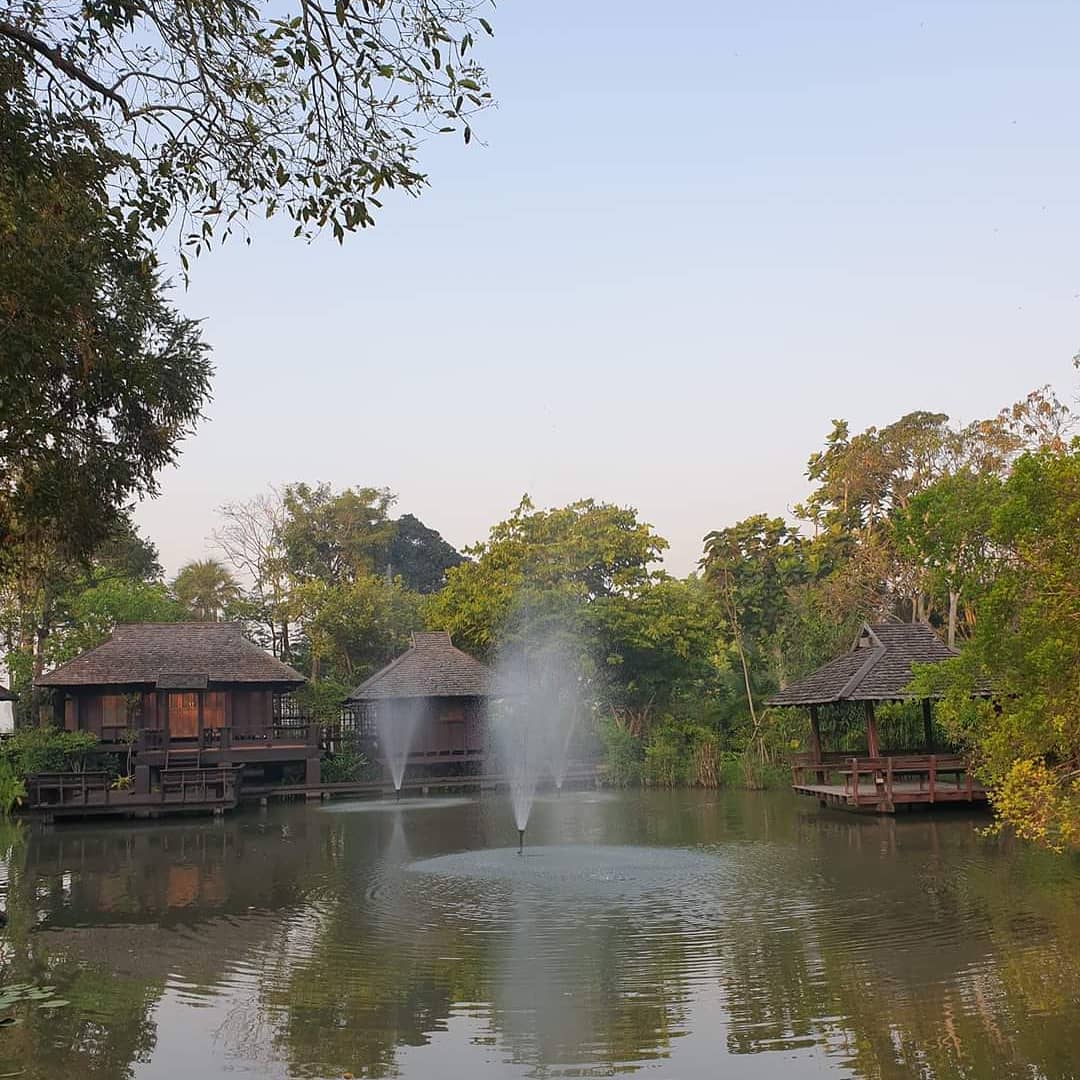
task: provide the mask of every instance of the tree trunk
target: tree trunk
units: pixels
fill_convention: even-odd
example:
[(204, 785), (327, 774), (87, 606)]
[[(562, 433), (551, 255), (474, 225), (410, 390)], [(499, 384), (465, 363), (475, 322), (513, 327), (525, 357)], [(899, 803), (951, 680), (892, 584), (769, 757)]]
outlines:
[(959, 592), (950, 588), (949, 595), (949, 601), (947, 639), (947, 643), (950, 648), (955, 648), (956, 633), (958, 616)]

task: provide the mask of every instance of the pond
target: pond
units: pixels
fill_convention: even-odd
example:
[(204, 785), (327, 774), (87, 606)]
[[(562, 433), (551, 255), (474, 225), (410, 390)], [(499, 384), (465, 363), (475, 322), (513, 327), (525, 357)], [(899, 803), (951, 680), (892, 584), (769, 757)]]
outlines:
[(638, 1071), (658, 1077), (1069, 1077), (1080, 1067), (1080, 865), (979, 835), (987, 820), (961, 812), (877, 820), (822, 809), (782, 792), (570, 793), (536, 803), (522, 858), (508, 805), (501, 796), (424, 802), (298, 805), (246, 810), (224, 819), (28, 828), (8, 866), (8, 926), (2, 936), (3, 981), (54, 986), (62, 1008), (22, 1002), (7, 1010), (23, 1022), (0, 1029), (0, 1076), (39, 1078), (399, 1077), (482, 1078), (614, 1076)]

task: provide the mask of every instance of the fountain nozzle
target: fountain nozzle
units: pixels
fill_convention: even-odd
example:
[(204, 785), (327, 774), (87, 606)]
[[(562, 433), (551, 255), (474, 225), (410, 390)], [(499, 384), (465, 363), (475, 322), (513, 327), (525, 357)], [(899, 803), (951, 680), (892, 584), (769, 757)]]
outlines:
[(519, 843), (518, 854), (523, 856), (524, 836), (525, 831), (523, 827), (518, 829), (519, 839)]
[(398, 787), (395, 789), (396, 795), (396, 800), (400, 802), (401, 794), (401, 789), (402, 788)]

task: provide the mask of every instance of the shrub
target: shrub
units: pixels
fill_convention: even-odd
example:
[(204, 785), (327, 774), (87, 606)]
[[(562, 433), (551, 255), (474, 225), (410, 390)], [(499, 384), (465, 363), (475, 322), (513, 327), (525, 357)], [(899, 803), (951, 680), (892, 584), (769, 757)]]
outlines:
[(86, 732), (72, 732), (51, 728), (24, 728), (0, 742), (0, 760), (10, 768), (14, 776), (21, 781), (30, 775), (41, 772), (81, 771), (88, 754), (98, 743), (97, 736)]
[(642, 779), (642, 770), (643, 748), (642, 743), (627, 730), (611, 720), (602, 720), (598, 726), (598, 734), (603, 747), (607, 782), (616, 787), (631, 787), (639, 785)]
[(0, 816), (7, 817), (26, 795), (26, 790), (22, 779), (16, 775), (9, 761), (0, 759)]
[(644, 754), (643, 779), (647, 785), (668, 788), (680, 787), (686, 785), (689, 760), (684, 734), (673, 727), (664, 727), (653, 733), (645, 747)]
[(372, 764), (366, 755), (354, 749), (346, 747), (334, 753), (325, 755), (321, 763), (321, 778), (323, 783), (342, 783), (370, 778), (372, 770)]

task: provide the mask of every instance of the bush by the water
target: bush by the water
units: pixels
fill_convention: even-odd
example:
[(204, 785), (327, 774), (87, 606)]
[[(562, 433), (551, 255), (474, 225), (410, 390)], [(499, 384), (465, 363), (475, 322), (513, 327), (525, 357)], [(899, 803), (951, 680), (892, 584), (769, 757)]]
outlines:
[(603, 720), (598, 725), (599, 740), (603, 750), (606, 782), (615, 787), (632, 787), (641, 786), (662, 788), (697, 787), (711, 788), (728, 787), (767, 788), (783, 786), (787, 778), (786, 766), (780, 761), (753, 760), (744, 749), (726, 745), (722, 733), (703, 723), (664, 718), (641, 737), (611, 719)]
[(0, 742), (0, 762), (9, 766), (14, 776), (21, 780), (35, 773), (80, 771), (84, 766), (87, 756), (98, 744), (98, 738), (89, 732), (69, 731), (52, 728), (33, 727), (20, 729)]
[(376, 778), (377, 769), (365, 754), (350, 748), (344, 748), (334, 753), (324, 755), (321, 764), (321, 779), (323, 783), (344, 783)]

